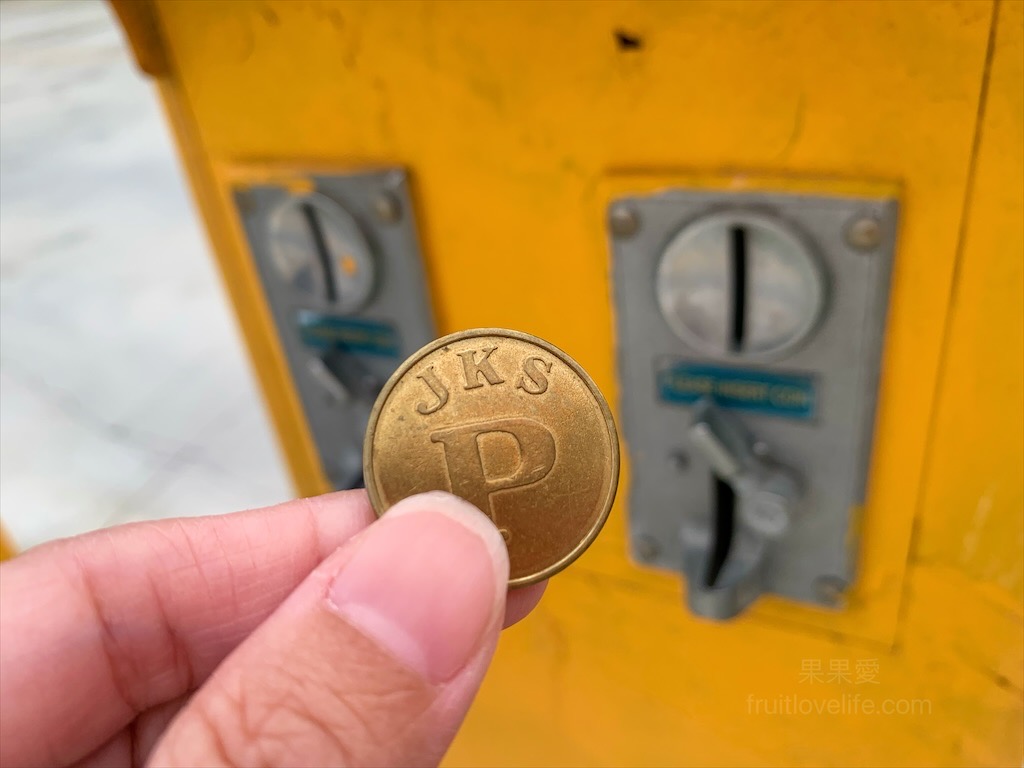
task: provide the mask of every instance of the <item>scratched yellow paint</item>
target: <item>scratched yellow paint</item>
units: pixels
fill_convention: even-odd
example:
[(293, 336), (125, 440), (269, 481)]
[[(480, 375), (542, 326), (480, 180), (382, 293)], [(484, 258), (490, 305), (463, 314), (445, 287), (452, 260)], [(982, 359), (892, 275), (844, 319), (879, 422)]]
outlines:
[[(305, 494), (326, 487), (229, 196), (230, 185), (274, 176), (301, 186), (307, 170), (397, 164), (410, 168), (431, 291), (441, 332), (482, 325), (508, 325), (545, 336), (575, 355), (612, 399), (618, 397), (602, 208), (622, 178), (724, 186), (758, 183), (782, 190), (829, 191), (839, 184), (901, 190), (901, 220), (868, 500), (860, 513), (862, 573), (846, 611), (832, 614), (768, 599), (740, 620), (719, 626), (686, 614), (677, 577), (637, 568), (625, 555), (626, 514), (621, 501), (597, 544), (572, 568), (554, 580), (536, 616), (504, 635), (493, 670), (449, 757), (450, 765), (1021, 765), (1022, 756), (1022, 422), (1021, 171), (1022, 3), (1011, 2), (713, 2), (550, 3), (192, 2), (156, 1), (154, 20), (125, 23), (158, 82), (247, 343), (298, 487)], [(640, 48), (619, 49), (616, 30), (640, 39)], [(906, 713), (869, 714), (868, 707), (906, 709)]]

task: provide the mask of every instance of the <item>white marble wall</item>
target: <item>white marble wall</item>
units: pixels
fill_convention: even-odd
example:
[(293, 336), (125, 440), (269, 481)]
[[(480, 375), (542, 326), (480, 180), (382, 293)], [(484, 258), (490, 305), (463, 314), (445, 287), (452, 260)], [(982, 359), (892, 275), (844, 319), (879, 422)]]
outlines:
[(154, 89), (137, 73), (109, 8), (101, 2), (26, 2), (0, 1), (0, 519), (19, 547), (129, 520), (225, 512), (284, 500), (293, 494), (239, 335), (190, 199)]

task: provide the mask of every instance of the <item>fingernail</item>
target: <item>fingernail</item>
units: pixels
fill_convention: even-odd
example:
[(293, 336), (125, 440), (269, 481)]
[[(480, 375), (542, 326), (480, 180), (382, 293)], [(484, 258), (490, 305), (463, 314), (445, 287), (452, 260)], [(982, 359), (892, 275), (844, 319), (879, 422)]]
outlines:
[(332, 609), (398, 659), (433, 683), (448, 680), (472, 658), (499, 611), (503, 612), (509, 565), (504, 544), (495, 526), (474, 506), (447, 493), (429, 493), (402, 500), (352, 544), (357, 549), (331, 584), (328, 597)]

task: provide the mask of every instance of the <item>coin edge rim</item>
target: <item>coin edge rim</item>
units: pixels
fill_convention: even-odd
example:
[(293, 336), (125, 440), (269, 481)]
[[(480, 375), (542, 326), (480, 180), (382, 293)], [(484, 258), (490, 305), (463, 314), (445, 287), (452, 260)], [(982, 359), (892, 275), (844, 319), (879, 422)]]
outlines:
[(557, 356), (577, 374), (588, 388), (602, 412), (609, 435), (612, 451), (607, 501), (597, 520), (585, 537), (564, 557), (537, 573), (509, 579), (509, 588), (525, 587), (542, 581), (562, 571), (582, 555), (599, 535), (609, 517), (617, 495), (620, 473), (620, 453), (618, 431), (606, 397), (585, 369), (567, 353), (555, 345), (537, 336), (521, 331), (494, 327), (468, 329), (452, 333), (431, 341), (409, 356), (388, 379), (377, 398), (368, 419), (363, 445), (363, 470), (364, 482), (374, 514), (379, 519), (387, 512), (380, 512), (382, 504), (377, 492), (372, 464), (372, 454), (376, 425), (383, 407), (399, 380), (425, 356), (456, 341), (485, 336), (501, 336), (540, 346)]

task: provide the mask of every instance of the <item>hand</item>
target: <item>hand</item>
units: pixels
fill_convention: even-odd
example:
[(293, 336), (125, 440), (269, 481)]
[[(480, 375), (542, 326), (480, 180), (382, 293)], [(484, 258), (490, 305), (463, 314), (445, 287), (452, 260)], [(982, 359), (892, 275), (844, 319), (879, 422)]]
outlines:
[(352, 490), (232, 515), (132, 524), (40, 546), (0, 566), (0, 765), (46, 764), (269, 765), (433, 765), (439, 762), (459, 726), (490, 662), (500, 629), (527, 614), (542, 596), (543, 584), (506, 593), (509, 564), (502, 536), (473, 505), (441, 492), (404, 499), (377, 523), (363, 491)]

